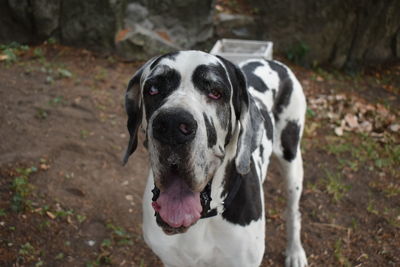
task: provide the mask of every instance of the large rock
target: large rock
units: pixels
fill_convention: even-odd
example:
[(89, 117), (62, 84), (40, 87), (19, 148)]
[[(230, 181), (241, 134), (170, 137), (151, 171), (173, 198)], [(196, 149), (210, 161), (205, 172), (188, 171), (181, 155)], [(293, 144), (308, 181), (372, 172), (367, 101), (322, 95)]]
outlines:
[(120, 31), (116, 40), (116, 47), (118, 55), (128, 61), (135, 60), (146, 60), (153, 56), (162, 54), (173, 51), (180, 50), (180, 48), (174, 44), (158, 35), (154, 32), (147, 29), (138, 24), (132, 24), (126, 29)]
[(128, 60), (137, 59), (145, 59), (163, 53), (180, 49), (188, 49), (199, 43), (208, 40), (213, 34), (213, 28), (212, 17), (213, 11), (212, 4), (212, 0), (169, 0), (161, 1), (141, 0), (139, 1), (131, 1), (127, 4), (123, 28), (119, 30), (116, 40), (117, 44), (117, 51), (120, 56)]
[(273, 40), (275, 49), (285, 53), (304, 53), (302, 60), (309, 64), (328, 63), (338, 67), (352, 67), (361, 64), (387, 61), (399, 56), (398, 49), (398, 39), (397, 35), (400, 30), (400, 1), (396, 0), (374, 1), (370, 0), (360, 1), (334, 0), (330, 1), (320, 0), (306, 0), (302, 1), (288, 0), (267, 0), (263, 1), (248, 0), (249, 3), (259, 10), (259, 14), (256, 18), (257, 23), (262, 30), (259, 39)]
[(215, 21), (217, 25), (216, 30), (216, 34), (220, 36), (224, 36), (225, 38), (242, 39), (257, 39), (257, 36), (259, 36), (260, 29), (255, 21), (254, 17), (246, 15), (235, 14), (223, 13), (218, 13)]
[(63, 43), (71, 45), (85, 46), (92, 49), (113, 50), (114, 46), (114, 38), (118, 28), (121, 23), (123, 11), (125, 7), (125, 0), (63, 0), (60, 19), (62, 23), (60, 29), (60, 38)]
[(116, 51), (122, 57), (129, 60), (148, 58), (157, 54), (182, 48), (187, 49), (210, 38), (213, 33), (212, 15), (213, 11), (213, 0), (166, 0), (162, 1), (146, 0), (41, 0), (0, 0), (0, 43), (8, 43), (12, 41), (23, 43), (37, 43), (42, 42), (50, 37), (56, 37), (63, 44), (86, 47), (90, 49)]
[(165, 0), (161, 1), (147, 0), (140, 0), (136, 1), (128, 0), (129, 3), (137, 2), (148, 9), (148, 15), (147, 19), (154, 24), (153, 29), (148, 29), (158, 32), (164, 32), (168, 35), (172, 42), (183, 48), (189, 48), (198, 43), (206, 40), (212, 36), (213, 32), (213, 23), (212, 19), (213, 11), (213, 0)]
[(61, 8), (61, 0), (55, 0), (51, 1), (45, 0), (36, 0), (31, 2), (32, 7), (33, 23), (34, 23), (38, 39), (45, 39), (52, 35), (59, 26), (59, 16)]
[(34, 43), (42, 41), (46, 39), (54, 33), (59, 26), (59, 15), (61, 4), (61, 0), (55, 0), (51, 1), (45, 0), (37, 0), (33, 1), (25, 0), (18, 1), (10, 0), (2, 0), (0, 3), (0, 43), (8, 43), (14, 41), (22, 43)]

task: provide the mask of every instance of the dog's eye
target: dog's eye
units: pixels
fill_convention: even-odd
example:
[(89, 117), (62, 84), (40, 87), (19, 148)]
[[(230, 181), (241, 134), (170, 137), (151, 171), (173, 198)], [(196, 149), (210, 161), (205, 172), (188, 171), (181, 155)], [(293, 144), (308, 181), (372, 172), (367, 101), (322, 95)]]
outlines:
[(159, 90), (153, 86), (149, 89), (149, 92), (148, 90), (149, 95), (157, 95), (159, 92)]
[(212, 99), (217, 100), (221, 98), (221, 93), (215, 89), (213, 89), (208, 95), (208, 97)]

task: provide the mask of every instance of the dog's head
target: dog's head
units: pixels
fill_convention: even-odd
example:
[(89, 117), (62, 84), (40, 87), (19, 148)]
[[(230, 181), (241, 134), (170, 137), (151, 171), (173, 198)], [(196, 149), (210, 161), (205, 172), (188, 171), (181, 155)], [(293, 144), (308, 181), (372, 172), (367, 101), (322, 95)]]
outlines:
[(144, 130), (157, 192), (153, 199), (153, 206), (156, 212), (159, 225), (168, 233), (182, 232), (195, 223), (200, 217), (205, 208), (202, 193), (224, 160), (227, 147), (234, 145), (236, 170), (241, 174), (245, 174), (249, 171), (251, 154), (260, 141), (259, 127), (262, 118), (258, 112), (251, 112), (252, 106), (247, 90), (245, 77), (238, 67), (226, 60), (200, 51), (183, 51), (164, 55), (151, 59), (138, 70), (129, 83), (126, 94), (126, 109), (128, 116), (127, 126), (130, 134), (130, 138), (124, 161), (125, 163), (137, 147), (137, 134), (140, 124)]

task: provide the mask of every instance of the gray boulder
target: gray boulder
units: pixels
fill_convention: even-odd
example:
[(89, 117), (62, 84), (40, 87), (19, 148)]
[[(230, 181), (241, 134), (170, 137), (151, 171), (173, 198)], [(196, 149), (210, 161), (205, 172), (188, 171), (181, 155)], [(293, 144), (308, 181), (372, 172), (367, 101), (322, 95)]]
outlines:
[(256, 17), (257, 24), (262, 30), (259, 34), (259, 39), (272, 40), (276, 49), (284, 53), (299, 54), (304, 62), (310, 64), (329, 64), (339, 67), (355, 67), (361, 64), (367, 64), (389, 61), (399, 57), (399, 41), (398, 34), (400, 30), (400, 1), (396, 0), (374, 1), (370, 0), (360, 1), (334, 0), (330, 1), (320, 0), (306, 0), (302, 1), (288, 0), (267, 0), (263, 1), (249, 0), (248, 3), (260, 11)]

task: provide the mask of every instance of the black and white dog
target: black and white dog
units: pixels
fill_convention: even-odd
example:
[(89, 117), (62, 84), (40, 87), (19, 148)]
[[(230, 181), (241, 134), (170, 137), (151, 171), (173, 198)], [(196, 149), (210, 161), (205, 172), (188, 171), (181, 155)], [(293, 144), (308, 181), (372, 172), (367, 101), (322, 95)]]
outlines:
[(182, 51), (168, 54), (151, 59), (138, 70), (129, 83), (126, 95), (127, 126), (130, 134), (129, 143), (124, 160), (125, 164), (137, 146), (137, 133), (140, 125), (145, 132), (145, 143), (149, 152), (151, 166), (143, 201), (143, 230), (145, 241), (166, 266), (186, 267), (191, 266), (237, 266), (244, 267), (260, 265), (264, 254), (265, 224), (263, 184), (271, 154), (277, 157), (286, 181), (288, 198), (286, 223), (287, 233), (286, 266), (307, 266), (307, 259), (300, 240), (300, 227), (299, 200), (302, 192), (303, 170), (300, 144), (305, 118), (306, 102), (301, 85), (289, 69), (277, 61), (251, 60), (241, 63), (240, 68), (223, 58), (198, 51)]

